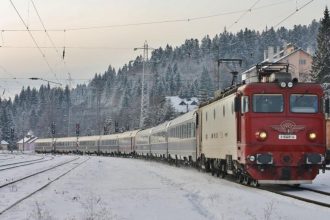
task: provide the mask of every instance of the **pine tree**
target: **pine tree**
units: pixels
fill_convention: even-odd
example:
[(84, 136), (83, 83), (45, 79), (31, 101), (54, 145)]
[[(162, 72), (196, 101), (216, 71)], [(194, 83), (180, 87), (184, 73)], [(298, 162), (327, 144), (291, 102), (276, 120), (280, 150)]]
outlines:
[(324, 17), (321, 21), (321, 22), (317, 39), (317, 48), (315, 56), (313, 57), (312, 70), (312, 76), (313, 80), (319, 83), (324, 82), (330, 82), (330, 20), (328, 8), (326, 6), (324, 13)]
[(164, 106), (164, 117), (163, 121), (166, 121), (171, 120), (176, 116), (176, 112), (174, 108), (170, 102), (171, 101), (166, 101), (165, 105)]
[(198, 97), (201, 102), (207, 101), (208, 98), (212, 96), (213, 96), (213, 89), (212, 82), (207, 69), (204, 66), (203, 71), (200, 79), (199, 92)]

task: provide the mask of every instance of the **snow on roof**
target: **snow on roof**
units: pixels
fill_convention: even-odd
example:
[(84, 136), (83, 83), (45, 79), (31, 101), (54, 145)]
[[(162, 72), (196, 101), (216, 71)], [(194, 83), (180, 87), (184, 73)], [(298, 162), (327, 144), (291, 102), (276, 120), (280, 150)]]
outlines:
[(1, 145), (8, 145), (9, 143), (4, 140), (1, 140)]
[(168, 128), (169, 121), (167, 121), (155, 127), (153, 127), (152, 131), (151, 129), (151, 134), (153, 134), (163, 131), (167, 131), (167, 126)]
[(39, 138), (35, 137), (24, 137), (24, 138), (18, 141), (17, 144), (23, 144), (23, 140), (24, 142), (25, 143), (31, 143), (37, 140)]
[(28, 141), (27, 142), (27, 143), (31, 143), (35, 142), (38, 138), (39, 137), (33, 137)]
[(188, 107), (188, 111), (191, 111), (197, 108), (198, 99), (195, 97), (190, 98), (186, 99), (182, 99), (178, 96), (167, 96), (166, 99), (167, 101), (168, 99), (176, 111), (182, 113), (186, 113)]
[[(195, 110), (191, 111), (174, 119), (170, 121), (169, 127), (179, 124), (195, 119), (196, 115), (196, 111), (198, 110)], [(194, 121), (195, 123), (195, 120)]]
[(150, 129), (140, 130), (136, 135), (136, 137), (143, 136), (147, 136), (151, 134), (153, 128), (148, 128)]

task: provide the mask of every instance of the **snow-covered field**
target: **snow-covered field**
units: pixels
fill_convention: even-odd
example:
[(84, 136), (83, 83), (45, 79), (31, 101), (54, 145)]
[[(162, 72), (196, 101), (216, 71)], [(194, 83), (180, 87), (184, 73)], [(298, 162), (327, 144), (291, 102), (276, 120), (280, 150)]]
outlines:
[[(123, 158), (99, 157), (94, 156), (61, 178), (4, 213), (0, 215), (0, 219), (60, 219), (74, 220), (95, 219), (165, 219), (183, 219), (195, 220), (206, 219), (323, 219), (330, 219), (330, 209), (274, 194), (263, 190), (248, 187), (218, 178), (213, 177), (209, 174), (188, 168), (179, 168), (157, 162)], [(37, 176), (26, 179), (24, 183), (16, 183), (14, 188), (10, 187), (0, 188), (0, 212), (6, 207), (26, 194), (30, 193), (39, 185), (44, 184), (89, 158), (88, 156), (83, 156), (77, 160), (55, 169)], [(27, 175), (36, 170), (42, 170), (60, 163), (76, 158), (78, 156), (56, 156), (51, 160), (9, 170), (0, 171), (0, 180), (1, 184), (11, 179), (16, 179)], [(330, 191), (330, 170), (324, 174), (320, 174), (312, 187), (325, 191)], [(14, 158), (7, 155), (0, 154), (1, 164), (10, 163), (16, 160), (27, 160), (34, 159), (39, 156), (28, 155), (18, 156)]]

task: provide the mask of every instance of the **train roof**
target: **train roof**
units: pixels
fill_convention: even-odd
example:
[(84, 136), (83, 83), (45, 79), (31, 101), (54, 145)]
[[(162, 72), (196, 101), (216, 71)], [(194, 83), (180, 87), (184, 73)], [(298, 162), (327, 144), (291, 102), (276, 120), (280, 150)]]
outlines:
[(118, 138), (118, 134), (111, 134), (107, 135), (102, 135), (100, 139), (103, 140), (110, 140), (117, 139)]
[(151, 134), (153, 134), (157, 133), (161, 131), (167, 131), (168, 125), (169, 125), (169, 121), (167, 121), (163, 123), (155, 127), (154, 126), (151, 132)]
[(93, 136), (83, 136), (79, 137), (78, 141), (79, 140), (80, 141), (97, 141), (100, 137), (100, 135), (95, 135)]
[(75, 137), (61, 137), (63, 138), (58, 138), (57, 137), (56, 142), (71, 141), (75, 141), (78, 139)]
[(136, 136), (141, 136), (150, 135), (153, 129), (154, 128), (148, 128), (150, 129), (141, 130), (137, 132)]
[(238, 88), (238, 91), (247, 92), (258, 92), (258, 90), (262, 90), (264, 92), (271, 92), (278, 91), (282, 92), (302, 93), (306, 94), (311, 93), (315, 93), (321, 95), (325, 92), (324, 91), (321, 85), (316, 83), (294, 83), (292, 87), (290, 88), (287, 87), (281, 88), (280, 84), (275, 82), (269, 83), (262, 83), (256, 82), (254, 83), (250, 83), (242, 86)]
[[(53, 138), (52, 140), (52, 138), (45, 138), (43, 139), (38, 139), (34, 142), (37, 143), (41, 143), (52, 142)], [(54, 138), (55, 141), (57, 139), (55, 138)]]
[(174, 119), (169, 122), (168, 127), (174, 126), (180, 124), (184, 123), (185, 122), (190, 120), (195, 119), (196, 115), (196, 111), (198, 110), (193, 110)]
[(117, 134), (119, 139), (121, 138), (134, 137), (135, 137), (136, 133), (140, 130), (132, 130), (134, 131), (129, 131), (122, 133)]

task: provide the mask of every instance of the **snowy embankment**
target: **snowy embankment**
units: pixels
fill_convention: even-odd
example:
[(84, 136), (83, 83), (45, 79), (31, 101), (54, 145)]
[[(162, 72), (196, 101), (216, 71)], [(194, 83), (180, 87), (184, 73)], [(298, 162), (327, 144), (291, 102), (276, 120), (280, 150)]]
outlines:
[[(133, 159), (102, 157), (92, 157), (87, 162), (41, 191), (35, 194), (4, 214), (0, 215), (0, 219), (108, 219), (187, 219), (191, 220), (210, 219), (329, 219), (330, 209), (310, 204), (257, 189), (244, 186), (225, 180), (213, 177), (209, 174), (188, 168), (179, 168), (156, 162)], [(330, 170), (325, 174), (321, 174), (316, 182), (318, 188), (329, 187)], [(42, 163), (34, 166), (45, 167)], [(17, 187), (17, 191), (22, 190)]]

